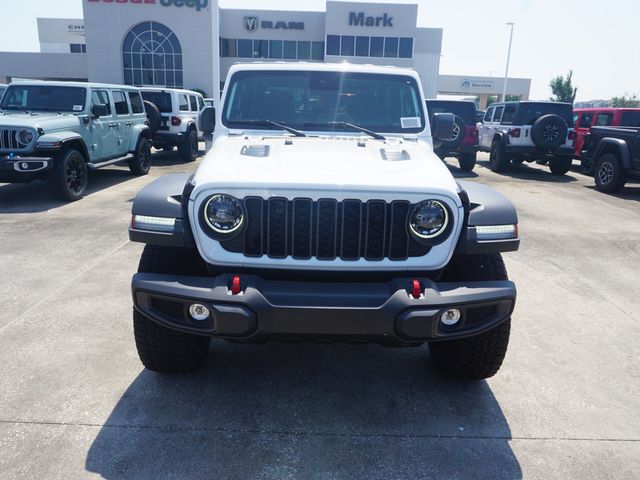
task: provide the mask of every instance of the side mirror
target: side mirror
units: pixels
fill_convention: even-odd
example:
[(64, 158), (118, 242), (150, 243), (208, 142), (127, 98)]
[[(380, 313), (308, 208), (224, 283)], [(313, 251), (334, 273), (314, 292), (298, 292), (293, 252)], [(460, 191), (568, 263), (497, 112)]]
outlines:
[(209, 134), (213, 133), (215, 129), (216, 115), (215, 108), (208, 106), (201, 110), (200, 117), (200, 121), (201, 129), (205, 134)]
[(91, 111), (93, 116), (97, 118), (108, 115), (107, 106), (106, 104), (94, 104), (92, 107)]
[(452, 139), (455, 122), (455, 116), (450, 113), (435, 113), (433, 116), (433, 120), (431, 126), (432, 137), (437, 140), (442, 141)]

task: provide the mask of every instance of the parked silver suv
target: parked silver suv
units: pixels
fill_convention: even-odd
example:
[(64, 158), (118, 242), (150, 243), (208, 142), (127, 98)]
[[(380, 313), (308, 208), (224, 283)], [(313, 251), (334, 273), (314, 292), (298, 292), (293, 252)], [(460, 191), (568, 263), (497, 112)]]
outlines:
[(151, 164), (151, 143), (142, 96), (137, 87), (75, 82), (20, 82), (10, 84), (0, 102), (0, 182), (21, 183), (40, 178), (46, 179), (55, 195), (64, 200), (71, 201), (80, 199), (86, 191), (88, 171), (115, 163), (126, 159), (132, 173), (139, 175), (147, 174)]

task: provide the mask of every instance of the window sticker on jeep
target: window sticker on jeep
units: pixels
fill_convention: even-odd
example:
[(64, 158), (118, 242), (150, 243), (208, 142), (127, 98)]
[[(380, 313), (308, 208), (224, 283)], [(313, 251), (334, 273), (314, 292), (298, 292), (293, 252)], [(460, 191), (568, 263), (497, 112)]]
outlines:
[(83, 105), (73, 105), (73, 111), (82, 111), (83, 109)]
[(403, 129), (414, 128), (421, 128), (422, 126), (420, 117), (401, 117), (401, 126)]

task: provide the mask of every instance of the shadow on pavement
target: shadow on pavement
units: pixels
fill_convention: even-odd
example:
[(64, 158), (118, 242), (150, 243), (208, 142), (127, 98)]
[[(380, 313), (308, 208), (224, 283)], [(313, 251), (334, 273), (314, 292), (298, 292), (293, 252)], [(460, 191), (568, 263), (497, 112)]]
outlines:
[[(521, 163), (523, 164), (511, 164), (507, 170), (498, 174), (502, 176), (508, 176), (517, 179), (540, 181), (554, 183), (567, 183), (577, 181), (577, 178), (568, 173), (563, 175), (557, 175), (550, 173), (548, 166), (540, 166), (533, 164)], [(488, 160), (479, 160), (477, 163), (490, 170), (490, 165)]]
[(596, 189), (595, 185), (586, 185), (585, 188), (592, 190), (597, 194), (606, 196), (610, 196), (626, 200), (640, 202), (640, 185), (627, 183), (619, 192), (613, 193), (608, 193), (600, 192)]
[[(57, 199), (50, 190), (47, 181), (37, 180), (29, 183), (0, 184), (0, 214), (41, 212), (51, 210), (65, 205), (69, 203)], [(139, 178), (131, 174), (125, 161), (114, 165), (89, 172), (88, 183), (85, 197), (93, 194), (125, 182)], [(178, 165), (184, 165), (184, 171), (196, 170), (196, 162), (186, 162), (180, 158), (177, 151), (169, 152), (154, 152), (151, 169)]]
[(143, 370), (124, 393), (92, 443), (86, 459), (86, 469), (108, 478), (299, 478), (398, 478), (515, 479), (523, 477), (520, 467), (509, 445), (510, 429), (500, 407), (486, 382), (463, 383), (444, 380), (432, 369), (425, 348), (388, 349), (376, 345), (312, 344), (284, 344), (244, 345), (215, 341), (206, 367), (196, 375), (164, 376)]

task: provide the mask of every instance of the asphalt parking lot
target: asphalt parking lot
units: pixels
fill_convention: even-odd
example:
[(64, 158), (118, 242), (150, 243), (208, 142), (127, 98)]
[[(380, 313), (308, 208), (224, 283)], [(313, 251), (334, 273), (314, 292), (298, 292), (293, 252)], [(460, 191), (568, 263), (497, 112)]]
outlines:
[(267, 344), (254, 347), (214, 341), (206, 368), (195, 375), (162, 376), (143, 370), (133, 344), (129, 284), (143, 246), (128, 242), (127, 228), (132, 200), (138, 190), (161, 174), (193, 170), (196, 164), (183, 164), (171, 153), (158, 153), (150, 176), (133, 178), (126, 167), (112, 167), (91, 174), (87, 197), (69, 205), (54, 200), (44, 183), (0, 186), (0, 478), (66, 479), (91, 477), (148, 479), (171, 478), (281, 478), (633, 479), (640, 473), (640, 208), (640, 185), (630, 184), (617, 196), (604, 195), (594, 190), (593, 181), (574, 170), (564, 177), (552, 177), (545, 166), (522, 165), (501, 176), (489, 171), (484, 153), (473, 174), (459, 175), (493, 186), (514, 201), (520, 213), (521, 251), (504, 255), (508, 269), (519, 290), (509, 351), (501, 372), (489, 381), (467, 384), (442, 379), (431, 366), (425, 348), (389, 349), (374, 345)]

